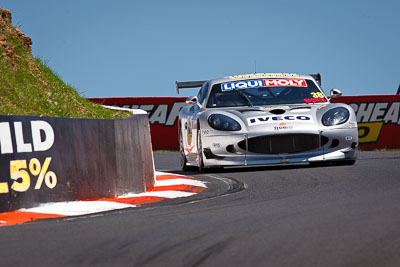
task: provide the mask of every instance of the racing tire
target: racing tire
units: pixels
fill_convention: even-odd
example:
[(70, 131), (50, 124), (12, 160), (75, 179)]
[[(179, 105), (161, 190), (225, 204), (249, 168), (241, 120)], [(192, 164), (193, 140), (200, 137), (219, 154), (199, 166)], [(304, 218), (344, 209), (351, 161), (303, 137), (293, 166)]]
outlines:
[(180, 155), (180, 164), (182, 171), (186, 171), (190, 170), (189, 166), (187, 165), (187, 161), (184, 150), (182, 134), (181, 130), (181, 126), (179, 122), (178, 132), (179, 130), (179, 141), (180, 147), (179, 151)]

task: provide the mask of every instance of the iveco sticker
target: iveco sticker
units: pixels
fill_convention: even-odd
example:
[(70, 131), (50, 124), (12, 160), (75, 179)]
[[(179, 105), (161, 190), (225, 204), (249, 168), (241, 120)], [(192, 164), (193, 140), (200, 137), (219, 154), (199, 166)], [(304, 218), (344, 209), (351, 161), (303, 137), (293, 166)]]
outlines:
[(224, 91), (228, 91), (236, 89), (246, 89), (250, 88), (269, 87), (287, 86), (298, 87), (307, 87), (306, 81), (303, 79), (266, 79), (262, 80), (257, 80), (241, 81), (237, 82), (225, 83), (221, 84), (221, 90)]
[(249, 126), (257, 125), (259, 124), (276, 123), (280, 121), (295, 122), (303, 122), (305, 123), (310, 122), (314, 122), (313, 121), (312, 117), (303, 115), (299, 116), (261, 116), (248, 118), (247, 121)]

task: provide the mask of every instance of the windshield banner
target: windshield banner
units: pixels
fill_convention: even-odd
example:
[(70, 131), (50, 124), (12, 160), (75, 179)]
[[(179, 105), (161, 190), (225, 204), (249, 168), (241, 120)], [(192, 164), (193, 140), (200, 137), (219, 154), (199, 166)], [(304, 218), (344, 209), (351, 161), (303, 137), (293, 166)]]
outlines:
[(221, 86), (221, 90), (224, 91), (230, 91), (236, 89), (246, 89), (250, 88), (269, 87), (307, 87), (307, 82), (303, 79), (265, 79), (261, 80), (252, 80), (235, 82), (227, 83), (222, 83)]

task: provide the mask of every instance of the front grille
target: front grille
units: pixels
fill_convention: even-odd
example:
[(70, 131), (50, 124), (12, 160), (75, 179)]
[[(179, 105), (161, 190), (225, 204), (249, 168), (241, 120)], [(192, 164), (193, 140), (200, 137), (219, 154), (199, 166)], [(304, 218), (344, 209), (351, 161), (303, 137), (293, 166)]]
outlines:
[[(316, 134), (287, 134), (285, 135), (270, 135), (254, 137), (248, 139), (248, 151), (253, 153), (272, 154), (294, 153), (298, 153), (312, 150), (320, 147), (320, 135)], [(246, 140), (243, 140), (237, 144), (241, 149), (246, 150)]]

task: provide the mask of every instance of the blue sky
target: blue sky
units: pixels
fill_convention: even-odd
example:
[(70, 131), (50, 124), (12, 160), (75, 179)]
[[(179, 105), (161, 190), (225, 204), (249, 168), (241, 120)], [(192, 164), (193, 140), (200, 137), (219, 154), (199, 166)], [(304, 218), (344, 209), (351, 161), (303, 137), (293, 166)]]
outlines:
[[(330, 1), (294, 0), (264, 1), (253, 0), (241, 1), (232, 0), (226, 1), (211, 0), (193, 1), (83, 0), (0, 0), (0, 7), (13, 11), (13, 23), (33, 39), (33, 55), (41, 58), (67, 83), (71, 85), (84, 97), (149, 96), (177, 96), (174, 81), (203, 80), (237, 74), (254, 73), (256, 64), (257, 72), (321, 73), (323, 90), (328, 93), (331, 88), (340, 88), (345, 95), (378, 94), (395, 94), (400, 82), (400, 0), (363, 1), (341, 0)], [(190, 89), (182, 95), (195, 94)]]

